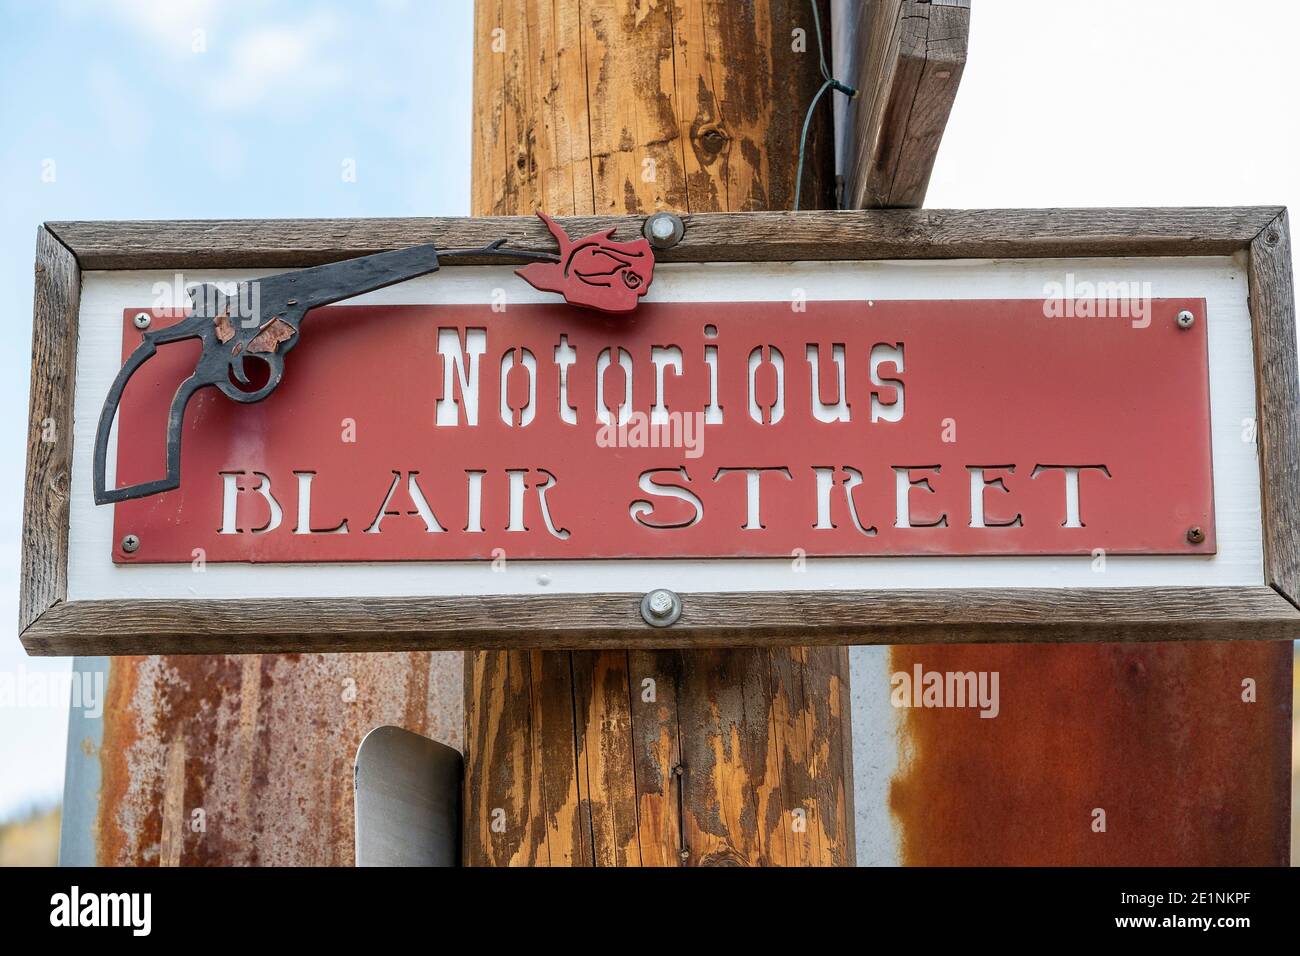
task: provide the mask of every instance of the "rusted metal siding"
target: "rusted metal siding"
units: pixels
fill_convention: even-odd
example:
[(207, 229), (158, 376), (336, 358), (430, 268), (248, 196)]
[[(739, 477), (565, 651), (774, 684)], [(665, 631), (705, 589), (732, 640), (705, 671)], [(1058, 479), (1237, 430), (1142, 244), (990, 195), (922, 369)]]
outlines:
[[(892, 647), (887, 672), (910, 671), (916, 663), (937, 671), (999, 671), (1000, 711), (996, 719), (982, 719), (970, 709), (914, 709), (899, 711), (899, 764), (888, 786), (889, 807), (897, 833), (900, 863), (930, 865), (1191, 865), (1200, 866), (1287, 865), (1289, 852), (1290, 750), (1293, 654), (1291, 643), (1244, 643)], [(1243, 701), (1243, 679), (1256, 681), (1257, 702)], [(1106, 832), (1092, 829), (1096, 808), (1105, 810)], [(888, 675), (876, 670), (886, 683), (865, 693), (889, 694)]]
[[(97, 798), (69, 792), (67, 803), (77, 811), (65, 824), (63, 861), (106, 865), (351, 865), (353, 861), (352, 766), (357, 747), (367, 731), (385, 723), (400, 726), (461, 748), (461, 653), (397, 653), (358, 655), (328, 654), (114, 658), (109, 668), (106, 707), (97, 727), (82, 718), (70, 730), (69, 789), (89, 790), (98, 776)], [(93, 762), (95, 767), (70, 770), (78, 762)]]
[(1300, 866), (1300, 725), (1300, 711), (1296, 711), (1294, 702), (1300, 694), (1300, 644), (1297, 644), (1292, 670), (1292, 733), (1291, 742), (1292, 756), (1291, 779), (1291, 866)]

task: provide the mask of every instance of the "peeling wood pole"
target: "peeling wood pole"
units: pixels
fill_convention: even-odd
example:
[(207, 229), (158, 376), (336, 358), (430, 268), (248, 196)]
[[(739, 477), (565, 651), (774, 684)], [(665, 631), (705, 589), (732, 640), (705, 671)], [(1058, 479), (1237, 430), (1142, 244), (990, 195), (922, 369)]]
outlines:
[[(999, 672), (1003, 706), (998, 719), (969, 721), (956, 710), (914, 708), (905, 712), (898, 742), (900, 771), (889, 784), (889, 807), (903, 863), (931, 865), (1287, 865), (1289, 849), (1292, 643), (1243, 641), (1239, 643), (893, 647), (884, 672)], [(847, 109), (845, 156), (846, 205), (869, 208), (920, 207), (965, 60), (970, 0), (873, 0), (841, 3), (836, 11), (841, 27), (862, 18), (847, 45), (851, 59), (844, 78), (863, 92)], [(1243, 680), (1255, 681), (1256, 703), (1243, 701)], [(1105, 811), (1106, 832), (1094, 831), (1095, 810)], [(856, 694), (888, 694), (883, 686), (856, 688)]]
[[(465, 860), (468, 865), (706, 865), (849, 864), (854, 856), (846, 652), (841, 648), (786, 648), (778, 650), (469, 653), (465, 669), (466, 741)], [(802, 115), (821, 82), (810, 6), (793, 0), (722, 3), (688, 0), (655, 4), (479, 0), (475, 12), (474, 215), (526, 214), (538, 209), (557, 215), (763, 210), (791, 207)], [(826, 207), (834, 198), (830, 106), (824, 103), (810, 142), (804, 205)]]

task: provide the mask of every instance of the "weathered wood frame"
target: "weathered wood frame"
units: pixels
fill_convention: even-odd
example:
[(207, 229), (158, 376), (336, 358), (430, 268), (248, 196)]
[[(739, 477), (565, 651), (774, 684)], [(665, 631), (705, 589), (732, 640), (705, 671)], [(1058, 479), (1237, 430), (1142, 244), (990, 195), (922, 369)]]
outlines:
[[(220, 600), (67, 600), (73, 413), (81, 273), (90, 270), (301, 267), (434, 240), (447, 247), (473, 247), (505, 236), (516, 248), (547, 249), (550, 236), (533, 218), (49, 223), (38, 230), (28, 462), (24, 508), (20, 634), (28, 653), (37, 655), (449, 649), (752, 646), (791, 644), (1211, 640), (1291, 640), (1300, 635), (1300, 464), (1295, 317), (1287, 212), (1279, 207), (1240, 208), (946, 211), (930, 210), (687, 215), (684, 240), (659, 256), (664, 261), (760, 261), (1066, 257), (1247, 256), (1255, 362), (1265, 577), (1261, 586), (718, 593), (690, 593), (677, 625), (651, 629), (639, 616), (640, 593), (501, 596)], [(616, 226), (625, 236), (640, 230), (639, 217), (565, 219), (574, 236)]]

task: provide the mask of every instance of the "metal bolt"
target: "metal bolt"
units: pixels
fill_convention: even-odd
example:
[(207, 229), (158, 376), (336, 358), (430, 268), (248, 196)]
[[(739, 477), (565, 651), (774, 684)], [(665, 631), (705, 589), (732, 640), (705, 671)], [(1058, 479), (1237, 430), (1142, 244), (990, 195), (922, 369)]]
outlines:
[(674, 230), (671, 220), (667, 217), (656, 216), (651, 218), (649, 225), (650, 233), (654, 238), (662, 241), (670, 238)]
[(678, 595), (669, 589), (655, 589), (644, 596), (641, 603), (641, 614), (646, 623), (656, 627), (666, 627), (677, 621), (681, 614), (682, 608), (682, 602)]
[(673, 766), (672, 771), (673, 775), (680, 777), (684, 774), (684, 769), (682, 765), (678, 764)]
[(684, 862), (690, 859), (690, 850), (681, 850), (679, 854), (679, 858)]
[(658, 249), (666, 249), (676, 245), (684, 235), (684, 225), (679, 216), (669, 212), (658, 212), (648, 217), (643, 225), (643, 234), (650, 242), (652, 246)]
[(1204, 542), (1205, 538), (1205, 534), (1202, 528), (1198, 526), (1194, 526), (1188, 529), (1186, 537), (1189, 542), (1193, 544), (1200, 544)]
[(1184, 329), (1188, 329), (1194, 324), (1195, 318), (1192, 312), (1188, 310), (1182, 310), (1177, 314), (1176, 322), (1179, 328)]
[(151, 323), (151, 316), (147, 313), (142, 312), (135, 315), (133, 319), (133, 323), (136, 328), (142, 330), (147, 329)]
[(129, 534), (124, 536), (121, 542), (121, 550), (128, 554), (136, 552), (140, 545), (140, 540), (135, 534)]

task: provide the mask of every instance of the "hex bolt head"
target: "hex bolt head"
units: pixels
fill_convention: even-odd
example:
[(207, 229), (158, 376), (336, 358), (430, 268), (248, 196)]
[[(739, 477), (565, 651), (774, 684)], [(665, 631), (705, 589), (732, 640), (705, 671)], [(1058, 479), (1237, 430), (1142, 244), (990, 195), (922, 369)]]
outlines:
[(121, 542), (121, 550), (127, 554), (135, 553), (139, 548), (140, 544), (140, 540), (135, 534), (129, 534), (124, 536)]
[(679, 216), (669, 212), (658, 212), (648, 217), (644, 222), (642, 232), (655, 249), (667, 249), (676, 245), (684, 235), (684, 225)]
[(148, 313), (140, 312), (133, 317), (133, 325), (140, 330), (146, 330), (151, 324), (152, 318)]
[(1188, 529), (1186, 537), (1189, 542), (1193, 544), (1202, 544), (1205, 540), (1205, 534), (1202, 528), (1198, 526), (1194, 526)]
[(1181, 310), (1176, 317), (1176, 323), (1180, 329), (1188, 329), (1195, 323), (1195, 315), (1189, 310)]
[(682, 609), (682, 603), (680, 597), (673, 591), (666, 589), (656, 589), (644, 595), (640, 608), (643, 619), (653, 627), (668, 627), (679, 619)]

